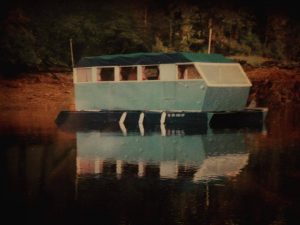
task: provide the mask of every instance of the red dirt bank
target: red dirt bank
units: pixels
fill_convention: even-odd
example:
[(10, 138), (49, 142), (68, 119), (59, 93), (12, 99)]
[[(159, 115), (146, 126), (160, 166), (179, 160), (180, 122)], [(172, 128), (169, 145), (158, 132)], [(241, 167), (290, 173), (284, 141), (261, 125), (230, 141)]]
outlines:
[(250, 102), (254, 99), (257, 105), (257, 106), (261, 106), (268, 107), (271, 109), (279, 107), (283, 107), (286, 105), (291, 104), (300, 105), (300, 68), (288, 69), (283, 69), (276, 67), (272, 67), (270, 68), (259, 68), (253, 69), (246, 71), (247, 74), (251, 81), (253, 85), (251, 91), (248, 102)]
[(40, 74), (24, 74), (15, 79), (0, 79), (0, 110), (10, 110), (41, 109), (73, 109), (74, 105), (73, 86), (71, 73), (42, 73)]

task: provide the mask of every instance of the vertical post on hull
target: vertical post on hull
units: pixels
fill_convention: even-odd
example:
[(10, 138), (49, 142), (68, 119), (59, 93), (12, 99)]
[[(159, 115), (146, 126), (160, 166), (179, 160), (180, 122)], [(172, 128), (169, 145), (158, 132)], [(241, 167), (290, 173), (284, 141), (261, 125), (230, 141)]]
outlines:
[(144, 132), (145, 133), (143, 124), (144, 118), (144, 113), (143, 112), (141, 113), (140, 114), (138, 123), (139, 127), (141, 136), (144, 136)]
[(125, 137), (127, 134), (127, 130), (124, 124), (127, 114), (127, 112), (123, 112), (119, 120), (119, 125), (122, 132)]
[(166, 116), (167, 116), (166, 112), (162, 112), (160, 120), (160, 124), (165, 124)]

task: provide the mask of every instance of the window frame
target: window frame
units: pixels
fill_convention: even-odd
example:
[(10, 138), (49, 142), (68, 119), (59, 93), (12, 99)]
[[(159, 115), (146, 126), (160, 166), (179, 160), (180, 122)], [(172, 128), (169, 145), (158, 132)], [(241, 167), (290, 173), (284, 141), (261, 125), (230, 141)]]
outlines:
[[(179, 81), (195, 81), (200, 80), (198, 81), (204, 80), (204, 79), (201, 72), (198, 69), (195, 63), (190, 63), (191, 62), (187, 63), (177, 63), (176, 66), (176, 80)], [(199, 74), (200, 76), (200, 78), (184, 79), (185, 78), (181, 79), (179, 77), (179, 66), (183, 66), (184, 65), (188, 66), (190, 65), (194, 66), (194, 67)]]
[[(141, 65), (141, 81), (144, 82), (151, 82), (162, 81), (161, 79), (160, 68), (158, 64), (154, 64), (152, 65)], [(144, 69), (147, 67), (157, 67), (158, 71), (158, 79), (152, 79), (154, 80), (150, 79), (151, 80), (147, 79), (143, 79), (144, 75)]]
[[(132, 65), (128, 66), (120, 66), (118, 67), (119, 69), (117, 77), (118, 75), (118, 81), (121, 82), (135, 82), (139, 81), (138, 71), (138, 67), (139, 66), (135, 65), (130, 66)], [(121, 75), (122, 71), (122, 68), (135, 68), (136, 70), (136, 79), (134, 80), (123, 80), (121, 79), (122, 77), (122, 73)]]
[[(96, 69), (96, 78), (95, 82), (98, 83), (113, 82), (117, 81), (116, 80), (116, 70), (115, 66), (100, 66), (95, 67)], [(98, 74), (99, 69), (104, 69), (102, 68), (106, 69), (110, 69), (109, 68), (113, 69), (113, 80), (98, 80), (98, 75), (99, 75), (101, 79), (101, 74)]]
[[(74, 83), (92, 83), (93, 81), (93, 67), (80, 67), (78, 68), (74, 68), (76, 69), (75, 73), (73, 73), (75, 78), (74, 81)], [(85, 81), (78, 81), (78, 72), (81, 70), (90, 70), (91, 80)]]

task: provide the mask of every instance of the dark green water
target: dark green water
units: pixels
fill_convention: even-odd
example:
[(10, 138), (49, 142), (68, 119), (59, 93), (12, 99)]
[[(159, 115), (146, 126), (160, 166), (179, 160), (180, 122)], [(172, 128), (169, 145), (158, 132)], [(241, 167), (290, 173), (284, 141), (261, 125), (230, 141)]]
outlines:
[(7, 124), (0, 126), (1, 153), (0, 160), (2, 219), (7, 219), (9, 224), (20, 220), (19, 224), (137, 224), (233, 224), (299, 224), (300, 156), (300, 117), (297, 109), (283, 109), (269, 112), (265, 128), (247, 129), (200, 130), (187, 128), (181, 129), (169, 129), (161, 126), (151, 130), (139, 128), (129, 130), (107, 127), (97, 130), (68, 130), (59, 128), (36, 126), (36, 121), (32, 121), (32, 126), (27, 124)]

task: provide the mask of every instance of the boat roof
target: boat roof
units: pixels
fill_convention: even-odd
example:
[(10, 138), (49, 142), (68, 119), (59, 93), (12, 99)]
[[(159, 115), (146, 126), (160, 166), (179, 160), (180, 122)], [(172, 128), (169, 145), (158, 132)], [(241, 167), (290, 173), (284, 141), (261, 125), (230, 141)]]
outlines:
[(85, 57), (81, 58), (76, 67), (82, 67), (105, 66), (119, 66), (140, 65), (168, 64), (178, 63), (199, 62), (222, 63), (231, 63), (234, 61), (228, 58), (227, 58), (220, 54), (211, 54), (197, 53), (179, 52), (174, 53), (136, 53), (124, 54), (106, 55), (90, 57)]

